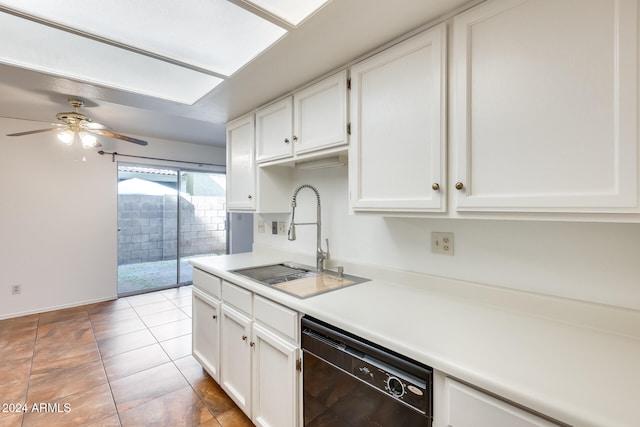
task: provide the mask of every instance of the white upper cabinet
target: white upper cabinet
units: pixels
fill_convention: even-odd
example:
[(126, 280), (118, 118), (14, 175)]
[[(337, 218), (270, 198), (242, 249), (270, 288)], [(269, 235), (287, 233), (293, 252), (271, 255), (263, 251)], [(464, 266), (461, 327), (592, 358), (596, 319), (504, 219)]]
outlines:
[(446, 25), (440, 24), (351, 67), (351, 101), (350, 106), (351, 136), (349, 152), (350, 206), (356, 211), (403, 212), (416, 212), (443, 211), (445, 206), (443, 193), (446, 187), (445, 176), (445, 115)]
[(262, 163), (285, 159), (294, 160), (299, 157), (308, 158), (324, 150), (347, 144), (346, 131), (347, 126), (346, 111), (347, 92), (346, 88), (347, 72), (342, 71), (301, 90), (288, 97), (273, 103), (256, 111), (256, 161)]
[(293, 155), (292, 130), (292, 97), (288, 97), (263, 108), (256, 112), (256, 158), (257, 162), (277, 159)]
[(455, 194), (455, 210), (460, 211), (566, 212), (635, 212), (638, 204), (637, 149), (636, 133), (637, 119), (637, 2), (633, 0), (491, 0), (455, 17), (453, 35), (452, 128), (453, 158), (450, 190)]
[(255, 131), (253, 114), (249, 114), (233, 121), (227, 124), (227, 183), (228, 187), (227, 192), (227, 208), (231, 210), (254, 210), (256, 205), (256, 177), (254, 143), (254, 137)]
[(294, 121), (293, 138), (295, 145), (295, 153), (300, 154), (334, 146), (346, 144), (347, 140), (346, 135), (347, 122), (346, 117), (346, 106), (347, 92), (346, 88), (347, 72), (342, 71), (294, 94), (293, 100), (294, 112)]
[(256, 168), (254, 144), (255, 129), (254, 114), (249, 114), (227, 123), (227, 209), (231, 211), (256, 211), (262, 213), (274, 213), (287, 212), (290, 206), (289, 201), (289, 185), (291, 173), (290, 168)]

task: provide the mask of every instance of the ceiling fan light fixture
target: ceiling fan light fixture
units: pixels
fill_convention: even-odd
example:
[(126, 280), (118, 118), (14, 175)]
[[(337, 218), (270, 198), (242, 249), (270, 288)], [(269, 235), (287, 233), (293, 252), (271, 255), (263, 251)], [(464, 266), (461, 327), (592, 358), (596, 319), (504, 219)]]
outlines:
[(74, 141), (75, 137), (75, 133), (68, 129), (67, 130), (60, 132), (57, 136), (59, 140), (63, 143), (67, 145), (72, 145)]
[(81, 131), (79, 134), (82, 144), (83, 148), (89, 148), (96, 147), (98, 144), (97, 138), (92, 134), (87, 132)]

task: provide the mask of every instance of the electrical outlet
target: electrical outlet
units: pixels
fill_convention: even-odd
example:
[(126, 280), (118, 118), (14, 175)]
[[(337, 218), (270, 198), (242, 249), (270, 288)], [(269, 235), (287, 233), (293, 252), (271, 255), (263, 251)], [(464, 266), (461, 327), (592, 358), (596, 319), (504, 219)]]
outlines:
[(265, 223), (263, 219), (258, 219), (258, 221), (257, 228), (259, 233), (264, 233), (265, 231)]
[(287, 223), (285, 222), (278, 222), (278, 234), (281, 235), (285, 235), (287, 232)]
[(433, 253), (454, 256), (454, 239), (453, 233), (447, 232), (431, 232), (431, 252)]
[(21, 294), (21, 284), (11, 285), (11, 291), (12, 295), (16, 295)]

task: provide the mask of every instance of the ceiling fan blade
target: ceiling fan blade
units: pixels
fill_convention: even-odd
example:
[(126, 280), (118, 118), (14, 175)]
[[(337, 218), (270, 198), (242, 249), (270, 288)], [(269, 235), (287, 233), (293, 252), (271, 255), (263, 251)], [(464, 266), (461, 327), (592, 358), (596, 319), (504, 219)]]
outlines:
[(21, 136), (39, 133), (54, 131), (59, 130), (62, 128), (66, 128), (66, 126), (62, 126), (58, 127), (50, 128), (36, 130), (21, 132), (10, 134), (5, 135), (7, 136)]
[(101, 123), (91, 122), (85, 122), (81, 124), (81, 127), (90, 131), (92, 130), (101, 129), (109, 129), (109, 127), (105, 125), (99, 124)]
[(146, 141), (130, 137), (102, 129), (86, 129), (91, 132), (106, 136), (113, 138), (122, 140), (144, 146), (148, 145), (148, 142)]

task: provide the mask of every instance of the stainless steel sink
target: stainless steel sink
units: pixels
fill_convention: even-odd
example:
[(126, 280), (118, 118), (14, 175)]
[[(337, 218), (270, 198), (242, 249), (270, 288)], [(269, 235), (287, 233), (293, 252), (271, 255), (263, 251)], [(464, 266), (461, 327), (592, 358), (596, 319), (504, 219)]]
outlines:
[(234, 273), (245, 276), (267, 285), (272, 285), (284, 282), (303, 278), (316, 276), (319, 273), (311, 267), (292, 263), (282, 263), (270, 265), (248, 268), (231, 271)]
[(338, 274), (334, 272), (325, 270), (320, 272), (312, 267), (300, 264), (289, 262), (275, 264), (234, 270), (230, 272), (247, 277), (260, 283), (290, 294), (300, 298), (305, 298), (367, 281), (370, 279), (344, 274)]

